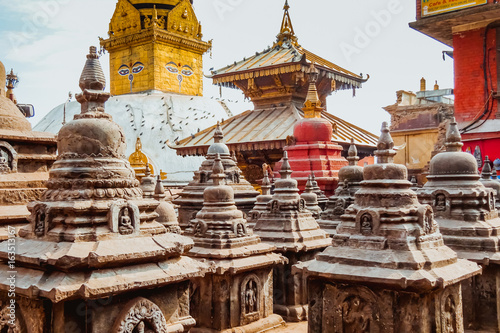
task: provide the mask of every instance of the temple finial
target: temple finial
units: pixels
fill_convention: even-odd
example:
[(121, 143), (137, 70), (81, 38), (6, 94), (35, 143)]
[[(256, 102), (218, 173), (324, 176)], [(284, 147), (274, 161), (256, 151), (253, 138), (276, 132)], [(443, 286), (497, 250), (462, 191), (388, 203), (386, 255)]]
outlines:
[(314, 189), (313, 180), (313, 174), (311, 175), (309, 175), (308, 178), (305, 188), (305, 192), (308, 193), (313, 193)]
[(357, 148), (354, 142), (354, 138), (351, 138), (351, 142), (350, 147), (348, 151), (348, 155), (347, 160), (349, 161), (349, 165), (352, 166), (356, 166), (359, 160)]
[(303, 108), (304, 114), (304, 118), (320, 118), (323, 110), (321, 106), (321, 102), (318, 93), (316, 83), (319, 76), (319, 70), (315, 67), (314, 63), (311, 63), (308, 73), (309, 79), (309, 88), (305, 103)]
[(217, 143), (223, 143), (224, 136), (220, 125), (220, 122), (217, 122), (216, 129), (214, 135), (214, 142)]
[(277, 41), (275, 45), (284, 46), (284, 44), (290, 44), (296, 46), (298, 40), (295, 34), (289, 12), (290, 7), (287, 0), (285, 0), (284, 10), (284, 14), (281, 26), (280, 32), (277, 37)]
[(150, 177), (151, 173), (149, 166), (149, 163), (146, 163), (145, 175), (146, 177)]
[(491, 179), (492, 174), (491, 161), (489, 160), (489, 156), (486, 156), (483, 166), (481, 174), (481, 177), (484, 179)]
[(212, 170), (212, 174), (211, 178), (212, 178), (214, 182), (214, 186), (216, 186), (223, 185), (223, 181), (226, 177), (225, 172), (224, 174), (224, 169), (223, 165), (221, 161), (220, 154), (218, 153), (217, 152), (214, 162)]
[(292, 172), (291, 167), (289, 163), (288, 155), (287, 151), (284, 151), (283, 162), (282, 166), (281, 167), (280, 174), (282, 179), (290, 179), (291, 177)]
[(445, 144), (448, 152), (457, 152), (461, 151), (463, 145), (461, 137), (456, 120), (454, 117), (453, 117), (446, 134), (446, 144)]
[(165, 190), (161, 179), (160, 175), (157, 175), (156, 185), (155, 190), (155, 194), (156, 196), (160, 196), (165, 194)]
[(378, 163), (381, 164), (389, 163), (393, 163), (396, 152), (393, 148), (394, 148), (394, 142), (390, 134), (389, 126), (387, 122), (383, 122), (381, 131), (382, 133), (379, 139), (377, 146), (377, 151), (374, 152), (378, 158)]
[(262, 191), (262, 195), (270, 195), (271, 193), (271, 183), (269, 179), (269, 175), (267, 169), (264, 173), (264, 177), (262, 181), (262, 185), (261, 187)]
[(99, 61), (99, 57), (97, 53), (97, 49), (95, 46), (91, 46), (89, 50), (89, 54), (87, 56), (87, 60), (83, 70), (80, 78), (79, 85), (82, 90), (83, 91), (87, 89), (92, 90), (97, 90), (101, 91), (105, 89), (106, 81), (102, 68)]

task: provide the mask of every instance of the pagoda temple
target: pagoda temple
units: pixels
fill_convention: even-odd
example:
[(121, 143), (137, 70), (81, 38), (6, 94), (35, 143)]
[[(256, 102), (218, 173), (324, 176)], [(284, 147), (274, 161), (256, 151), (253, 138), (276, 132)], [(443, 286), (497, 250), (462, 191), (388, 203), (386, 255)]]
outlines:
[[(275, 169), (273, 165), (283, 157), (283, 148), (294, 143), (294, 125), (305, 116), (302, 108), (308, 96), (310, 84), (309, 71), (313, 63), (318, 72), (316, 83), (319, 103), (326, 109), (326, 99), (333, 91), (359, 89), (367, 79), (318, 56), (299, 45), (291, 20), (288, 2), (286, 2), (280, 31), (273, 46), (226, 67), (212, 72), (213, 83), (222, 87), (236, 88), (242, 90), (245, 96), (253, 102), (255, 110), (250, 110), (230, 118), (220, 124), (227, 138), (226, 143), (232, 151), (236, 152), (238, 163), (245, 176), (252, 184), (257, 185), (257, 181), (263, 178), (262, 164), (266, 163)], [(377, 141), (376, 136), (337, 117), (323, 111), (320, 116), (331, 124), (333, 131), (328, 141), (338, 142), (344, 149), (345, 155), (350, 144), (350, 139), (354, 138), (362, 156), (372, 155)], [(170, 146), (180, 155), (185, 156), (205, 155), (212, 141), (212, 136), (217, 127), (211, 126)], [(305, 186), (307, 177), (303, 179), (301, 186)], [(294, 171), (302, 171), (302, 167)]]
[[(0, 285), (1, 313), (8, 314), (13, 305), (16, 314), (12, 323), (2, 320), (0, 330), (11, 332), (187, 332), (196, 324), (189, 312), (189, 279), (203, 276), (209, 267), (183, 255), (194, 246), (189, 238), (166, 232), (165, 227), (155, 221), (157, 201), (144, 198), (133, 170), (124, 155), (125, 142), (122, 130), (105, 111), (104, 104), (111, 94), (104, 92), (105, 80), (95, 47), (91, 47), (79, 84), (83, 92), (76, 97), (81, 104), (81, 113), (63, 127), (58, 136), (58, 158), (50, 172), (48, 187), (41, 200), (30, 203), (30, 223), (19, 232), (20, 237), (12, 240), (19, 250), (12, 258), (11, 241), (0, 243)], [(16, 280), (11, 295), (9, 281)], [(12, 268), (15, 262), (15, 273)]]
[(333, 245), (317, 256), (315, 260), (305, 264), (305, 269), (308, 276), (309, 310), (309, 332), (383, 332), (388, 333), (411, 332), (464, 332), (461, 282), (480, 273), (481, 269), (477, 264), (457, 257), (456, 253), (445, 245), (431, 207), (419, 203), (416, 193), (411, 190), (406, 167), (392, 162), (396, 153), (387, 123), (384, 123), (376, 152), (378, 164), (366, 166), (363, 171), (364, 181), (355, 196), (355, 201), (342, 216), (333, 239)]
[[(232, 111), (238, 104), (203, 96), (203, 55), (211, 49), (211, 43), (203, 41), (202, 26), (198, 20), (191, 0), (118, 0), (109, 27), (108, 38), (101, 40), (101, 53), (108, 52), (110, 59), (110, 89), (112, 96), (106, 103), (106, 110), (124, 130), (127, 146), (126, 155), (136, 171), (139, 179), (144, 175), (145, 167), (149, 163), (151, 174), (161, 174), (165, 185), (173, 187), (186, 185), (202, 161), (203, 157), (180, 158), (167, 145), (167, 141), (175, 142), (179, 139), (196, 134), (200, 129), (214, 125), (222, 119), (227, 119), (234, 115)], [(36, 125), (35, 130), (58, 133), (66, 118), (70, 119), (79, 112), (79, 104), (74, 102), (56, 107)]]
[(31, 201), (39, 200), (46, 189), (45, 184), (49, 177), (49, 170), (56, 159), (56, 137), (52, 134), (32, 131), (31, 126), (13, 101), (6, 97), (6, 90), (4, 85), (6, 81), (6, 74), (4, 65), (0, 61), (0, 240), (5, 240), (11, 234), (16, 234), (18, 229), (26, 223), (30, 214), (26, 206)]

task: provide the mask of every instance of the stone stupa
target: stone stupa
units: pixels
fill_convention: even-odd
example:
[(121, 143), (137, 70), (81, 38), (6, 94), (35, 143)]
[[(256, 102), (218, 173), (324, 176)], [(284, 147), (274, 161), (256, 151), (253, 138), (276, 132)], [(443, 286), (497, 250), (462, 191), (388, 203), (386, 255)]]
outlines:
[(355, 194), (361, 187), (361, 183), (363, 180), (363, 168), (358, 165), (359, 158), (357, 155), (357, 150), (352, 139), (347, 159), (349, 161), (349, 165), (340, 169), (339, 174), (339, 185), (335, 192), (335, 194), (329, 198), (326, 209), (318, 220), (320, 227), (333, 237), (337, 226), (341, 222), (341, 217), (349, 206), (354, 203), (355, 198)]
[[(481, 178), (480, 180), (482, 183), (486, 188), (490, 188), (496, 191), (495, 200), (495, 207), (498, 211), (500, 208), (500, 182), (498, 182), (498, 180), (493, 179), (493, 172), (491, 166), (491, 161), (490, 161), (488, 156), (486, 156), (481, 173)], [(495, 171), (495, 175), (496, 177), (496, 173)]]
[(497, 285), (500, 280), (500, 219), (495, 206), (495, 194), (493, 189), (485, 187), (480, 180), (477, 162), (474, 156), (462, 151), (461, 136), (456, 122), (453, 118), (446, 135), (446, 151), (436, 155), (430, 162), (430, 173), (427, 177), (428, 181), (418, 192), (419, 199), (422, 203), (431, 205), (443, 236), (445, 244), (457, 252), (459, 257), (473, 261), (483, 266), (483, 275), (474, 277), (463, 283), (464, 317), (466, 328), (475, 330), (500, 331), (500, 290)]
[(282, 254), (288, 259), (288, 263), (274, 268), (274, 311), (282, 316), (288, 321), (299, 321), (307, 319), (307, 311), (308, 305), (306, 284), (302, 272), (301, 263), (312, 260), (315, 255), (331, 244), (331, 239), (327, 237), (326, 232), (320, 229), (311, 212), (307, 210), (305, 200), (300, 197), (297, 181), (291, 178), (292, 171), (288, 162), (287, 152), (285, 150), (281, 171), (281, 179), (276, 180), (274, 195), (268, 205), (268, 211), (262, 213), (256, 223), (254, 231), (265, 242), (276, 246), (276, 251)]
[(272, 186), (269, 178), (269, 174), (267, 170), (264, 173), (264, 179), (263, 177), (261, 188), (262, 194), (257, 197), (255, 205), (253, 209), (248, 213), (247, 220), (249, 227), (254, 228), (256, 222), (260, 217), (261, 213), (268, 211), (268, 207), (267, 206), (268, 202), (272, 200), (271, 190)]
[[(2, 320), (0, 331), (25, 332), (188, 332), (195, 322), (189, 313), (189, 279), (204, 276), (207, 266), (184, 255), (195, 245), (188, 237), (167, 233), (162, 225), (155, 221), (158, 202), (152, 199), (144, 199), (133, 171), (124, 155), (125, 145), (123, 131), (104, 110), (104, 104), (111, 94), (104, 92), (105, 80), (95, 47), (91, 47), (80, 81), (82, 92), (76, 98), (81, 104), (81, 113), (63, 127), (58, 136), (58, 158), (50, 172), (48, 187), (41, 200), (30, 204), (30, 224), (22, 229), (16, 239), (15, 272), (12, 267), (11, 244), (0, 243), (0, 257), (5, 261), (0, 264), (1, 312), (9, 311), (8, 306), (15, 302), (16, 310), (15, 327)], [(15, 299), (9, 292), (9, 279), (15, 274)]]
[(377, 150), (378, 164), (364, 167), (364, 181), (355, 196), (355, 203), (346, 210), (333, 238), (333, 244), (306, 266), (310, 306), (309, 311), (309, 332), (381, 332), (388, 333), (411, 332), (463, 332), (461, 282), (479, 273), (481, 269), (477, 264), (458, 258), (456, 253), (445, 245), (430, 206), (420, 204), (407, 179), (406, 166), (394, 164), (393, 159), (396, 154), (387, 123), (384, 123)]
[(216, 153), (220, 155), (227, 181), (227, 185), (233, 187), (236, 206), (247, 215), (249, 211), (253, 209), (256, 199), (259, 194), (253, 187), (244, 177), (241, 171), (231, 155), (228, 147), (224, 142), (224, 137), (219, 124), (214, 135), (214, 142), (208, 150), (206, 158), (203, 162), (199, 170), (195, 172), (193, 179), (183, 190), (178, 198), (174, 200), (174, 204), (179, 205), (179, 219), (180, 227), (185, 231), (190, 222), (203, 207), (203, 195), (205, 188), (214, 185), (211, 176)]
[(262, 332), (285, 324), (279, 315), (273, 315), (272, 271), (273, 267), (286, 261), (281, 255), (272, 252), (276, 247), (261, 242), (259, 236), (255, 235), (247, 225), (242, 213), (235, 205), (233, 188), (225, 184), (226, 178), (219, 154), (217, 152), (213, 165), (212, 175), (213, 185), (204, 189), (204, 205), (185, 233), (194, 239), (195, 247), (187, 254), (196, 260), (209, 260), (215, 272), (193, 282), (191, 301), (192, 307), (191, 312), (198, 326), (190, 331), (194, 333), (235, 332)]

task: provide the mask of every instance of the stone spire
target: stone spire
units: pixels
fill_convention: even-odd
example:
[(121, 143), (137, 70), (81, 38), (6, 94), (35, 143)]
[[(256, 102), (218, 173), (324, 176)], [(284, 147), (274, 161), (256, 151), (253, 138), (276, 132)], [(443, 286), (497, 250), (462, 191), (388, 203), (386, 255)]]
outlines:
[[(467, 260), (457, 259), (457, 254), (444, 244), (430, 206), (420, 204), (415, 193), (410, 190), (411, 184), (407, 179), (407, 168), (393, 163), (394, 145), (386, 123), (384, 123), (377, 150), (378, 164), (366, 166), (364, 170), (364, 181), (355, 196), (355, 202), (345, 212), (333, 238), (333, 244), (306, 266), (310, 304), (309, 313), (309, 332), (321, 332), (323, 326), (344, 327), (344, 331), (366, 331), (367, 324), (370, 331), (405, 332), (420, 331), (422, 327), (441, 327), (439, 331), (446, 331), (451, 327), (456, 332), (464, 331), (461, 319), (461, 291), (459, 282), (479, 273), (481, 268)], [(352, 319), (362, 313), (360, 321)], [(326, 299), (329, 305), (324, 307)]]
[(320, 229), (311, 212), (307, 210), (305, 200), (299, 196), (298, 181), (291, 178), (292, 171), (288, 159), (287, 152), (285, 151), (280, 172), (281, 179), (276, 180), (274, 194), (271, 201), (267, 205), (267, 211), (262, 212), (256, 223), (254, 230), (261, 237), (262, 241), (277, 246), (277, 251), (288, 258), (289, 263), (281, 268), (275, 270), (275, 276), (281, 276), (275, 284), (275, 288), (283, 292), (275, 296), (275, 312), (292, 321), (298, 321), (307, 319), (307, 295), (301, 281), (306, 281), (302, 275), (302, 267), (295, 267), (295, 263), (309, 261), (320, 251), (327, 247), (331, 242), (324, 231)]
[[(456, 121), (452, 120), (446, 135), (446, 151), (440, 153), (433, 157), (430, 163), (430, 173), (427, 177), (428, 181), (418, 192), (419, 199), (422, 203), (431, 205), (446, 244), (456, 251), (459, 257), (483, 264), (483, 274), (470, 281), (467, 286), (468, 290), (481, 290), (481, 295), (476, 293), (464, 293), (464, 309), (470, 309), (464, 313), (465, 326), (481, 330), (495, 330), (499, 327), (498, 315), (500, 309), (497, 305), (498, 301), (495, 278), (500, 272), (500, 253), (499, 248), (500, 220), (495, 204), (494, 190), (486, 187), (480, 180), (477, 162), (474, 156), (461, 150), (462, 144)], [(488, 166), (484, 165), (485, 175), (489, 173)], [(482, 295), (492, 295), (485, 298)], [(490, 308), (492, 311), (483, 311)]]
[(363, 168), (358, 165), (359, 158), (357, 154), (357, 149), (354, 143), (354, 139), (351, 139), (351, 144), (348, 153), (347, 161), (349, 161), (349, 165), (344, 167), (339, 170), (339, 185), (335, 192), (335, 194), (329, 198), (326, 208), (318, 222), (321, 228), (326, 231), (332, 236), (335, 232), (337, 225), (341, 222), (341, 217), (349, 206), (354, 203), (355, 198), (355, 194), (361, 187), (361, 183), (363, 180)]
[(328, 198), (319, 186), (314, 173), (315, 172), (311, 172), (311, 187), (312, 193), (315, 193), (317, 197), (318, 204), (321, 210), (323, 211), (326, 207), (327, 201), (328, 203)]
[(203, 204), (203, 193), (204, 189), (213, 185), (212, 173), (216, 155), (219, 154), (222, 163), (227, 184), (233, 188), (237, 207), (246, 214), (255, 206), (256, 198), (259, 194), (244, 177), (236, 162), (232, 156), (228, 147), (224, 142), (224, 137), (220, 123), (218, 123), (214, 135), (214, 143), (209, 147), (206, 159), (202, 164), (199, 170), (195, 172), (193, 180), (182, 191), (179, 198), (173, 202), (179, 206), (179, 220), (181, 228), (184, 230), (188, 227), (190, 220), (194, 219), (198, 211), (202, 210)]
[(247, 218), (249, 227), (254, 228), (256, 222), (260, 217), (261, 213), (268, 211), (268, 207), (267, 206), (268, 202), (272, 200), (271, 190), (272, 186), (269, 178), (269, 174), (267, 170), (264, 173), (264, 177), (262, 181), (261, 189), (263, 193), (256, 198), (256, 203), (253, 209), (249, 213)]
[[(155, 220), (159, 214), (154, 213), (159, 203), (152, 199), (144, 199), (133, 171), (124, 156), (125, 147), (123, 130), (104, 111), (104, 102), (110, 95), (102, 91), (105, 84), (96, 53), (92, 46), (80, 82), (83, 91), (78, 97), (83, 111), (62, 127), (58, 135), (58, 157), (50, 172), (47, 189), (41, 200), (30, 203), (27, 207), (31, 213), (29, 225), (20, 230), (16, 243), (22, 244), (22, 251), (16, 255), (16, 268), (22, 272), (23, 287), (16, 290), (16, 303), (31, 305), (19, 308), (18, 318), (36, 318), (36, 325), (52, 332), (62, 332), (71, 325), (73, 331), (100, 331), (104, 332), (143, 331), (154, 325), (154, 331), (161, 332), (176, 330), (180, 327), (187, 331), (195, 324), (190, 314), (188, 297), (180, 299), (178, 295), (188, 295), (189, 279), (203, 276), (208, 269), (206, 265), (184, 256), (194, 245), (189, 238), (167, 233), (165, 227)], [(101, 304), (97, 309), (87, 309), (92, 321), (79, 320), (72, 309), (80, 304), (88, 304), (93, 301)], [(6, 277), (11, 270), (5, 262), (0, 264), (1, 290), (7, 290)], [(7, 258), (10, 251), (6, 242), (0, 245), (0, 258)], [(176, 299), (175, 303), (166, 305), (157, 299)], [(7, 296), (0, 293), (1, 304), (8, 304)], [(17, 328), (33, 325), (34, 321), (26, 321)], [(154, 289), (154, 296), (144, 289)]]
[(500, 183), (492, 178), (493, 172), (491, 166), (492, 162), (490, 161), (488, 156), (486, 156), (486, 158), (483, 164), (483, 166), (481, 174), (481, 178), (480, 180), (483, 185), (487, 188), (493, 189), (496, 193), (495, 198), (495, 207), (498, 211), (500, 208)]
[[(203, 328), (200, 332), (214, 331), (226, 331), (255, 322), (254, 327), (258, 327), (263, 330), (283, 323), (282, 318), (276, 315), (272, 315), (272, 279), (268, 279), (272, 272), (273, 266), (283, 264), (285, 259), (281, 256), (272, 252), (276, 248), (272, 245), (261, 242), (259, 236), (253, 234), (252, 230), (248, 228), (242, 212), (236, 208), (233, 188), (225, 184), (226, 177), (220, 156), (217, 152), (212, 168), (213, 186), (207, 187), (204, 191), (204, 201), (203, 208), (196, 214), (196, 218), (192, 220), (186, 234), (193, 238), (195, 246), (189, 253), (191, 257), (200, 260), (210, 260), (214, 272), (203, 279), (195, 281), (193, 285), (194, 292), (191, 301), (194, 305), (191, 311), (194, 315), (198, 326)], [(207, 315), (207, 309), (220, 309), (214, 313)], [(207, 291), (219, 297), (205, 297)], [(239, 320), (228, 320), (228, 318), (236, 318)]]
[(322, 210), (319, 205), (318, 202), (318, 197), (315, 192), (314, 194), (314, 189), (315, 189), (313, 184), (312, 175), (311, 175), (308, 180), (306, 184), (305, 192), (301, 194), (301, 198), (305, 200), (306, 206), (306, 207), (313, 215), (314, 219), (319, 219), (322, 212)]

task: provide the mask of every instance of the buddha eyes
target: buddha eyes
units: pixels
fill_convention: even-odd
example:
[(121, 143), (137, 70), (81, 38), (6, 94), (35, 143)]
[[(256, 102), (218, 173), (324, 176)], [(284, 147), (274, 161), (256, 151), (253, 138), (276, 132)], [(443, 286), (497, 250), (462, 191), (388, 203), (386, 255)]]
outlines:
[(166, 68), (169, 72), (173, 74), (177, 74), (179, 72), (178, 68), (171, 66), (167, 66)]
[(138, 62), (139, 63), (134, 64), (132, 71), (133, 74), (137, 74), (141, 72), (145, 67), (142, 63)]
[(126, 75), (130, 74), (130, 69), (128, 68), (129, 67), (124, 65), (120, 67), (118, 71), (119, 75), (124, 76), (128, 76)]
[(182, 70), (182, 74), (185, 76), (189, 76), (193, 75), (193, 71), (189, 69), (186, 68)]

